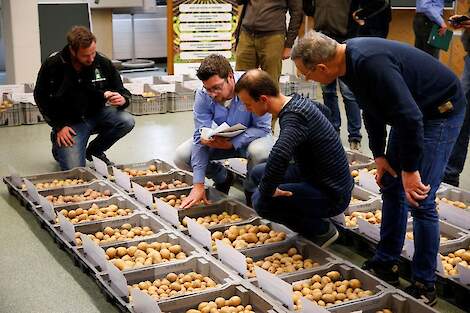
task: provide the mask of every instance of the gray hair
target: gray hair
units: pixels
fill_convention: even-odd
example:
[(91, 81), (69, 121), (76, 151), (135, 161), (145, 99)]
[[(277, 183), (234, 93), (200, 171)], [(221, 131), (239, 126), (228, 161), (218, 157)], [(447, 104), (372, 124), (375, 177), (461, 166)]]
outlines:
[(292, 49), (291, 54), (291, 59), (293, 60), (300, 59), (307, 69), (313, 69), (317, 64), (324, 63), (332, 59), (335, 55), (338, 42), (322, 33), (311, 30), (306, 33), (303, 37), (298, 39), (298, 41)]

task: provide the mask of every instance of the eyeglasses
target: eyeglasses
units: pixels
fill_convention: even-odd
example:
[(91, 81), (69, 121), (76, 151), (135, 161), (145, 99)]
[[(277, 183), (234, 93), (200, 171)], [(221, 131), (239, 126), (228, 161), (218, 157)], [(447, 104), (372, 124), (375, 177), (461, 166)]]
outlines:
[(214, 94), (222, 92), (224, 86), (227, 81), (225, 78), (221, 83), (215, 85), (209, 88), (205, 87), (205, 86), (203, 87), (206, 92), (210, 94)]
[(307, 81), (309, 80), (308, 77), (311, 73), (313, 71), (315, 71), (315, 69), (308, 69), (308, 70), (305, 74), (303, 73), (298, 69), (297, 70), (297, 77), (302, 80)]

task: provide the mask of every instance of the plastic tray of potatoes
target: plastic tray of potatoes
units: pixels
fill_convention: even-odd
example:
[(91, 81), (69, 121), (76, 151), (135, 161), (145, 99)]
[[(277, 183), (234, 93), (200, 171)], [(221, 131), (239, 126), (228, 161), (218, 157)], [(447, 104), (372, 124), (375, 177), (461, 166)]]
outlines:
[[(381, 212), (382, 204), (380, 198), (375, 199), (358, 205), (349, 205), (343, 213), (331, 218), (335, 222), (342, 227), (350, 229), (358, 229), (357, 219), (361, 217), (369, 221), (373, 224), (380, 224), (381, 218)], [(355, 186), (353, 190), (353, 195), (360, 190), (365, 195), (369, 193), (369, 192), (361, 188), (362, 187)]]
[[(78, 224), (93, 223), (97, 221), (126, 217), (143, 210), (143, 208), (133, 201), (121, 195), (116, 194), (105, 200), (99, 200), (92, 202), (59, 206), (53, 207), (56, 213), (61, 212), (68, 220), (74, 224)], [(41, 207), (38, 207), (35, 211), (41, 219), (50, 224), (58, 224), (58, 218), (51, 220), (48, 219)]]
[[(124, 242), (117, 242), (110, 244), (100, 245), (105, 253), (106, 259), (113, 263), (116, 267), (122, 271), (126, 271), (160, 265), (164, 266), (175, 263), (181, 262), (194, 255), (200, 255), (204, 253), (200, 247), (189, 239), (184, 236), (168, 231), (158, 233), (158, 234), (150, 238), (133, 240)], [(81, 246), (72, 248), (75, 254), (86, 267), (96, 273), (107, 271), (88, 257)], [(146, 260), (142, 261), (137, 258), (142, 257)], [(142, 251), (136, 255), (137, 249)], [(152, 252), (158, 252), (158, 255), (152, 254)], [(151, 262), (146, 259), (151, 258)]]
[[(182, 189), (178, 190), (170, 191), (159, 192), (154, 194), (155, 201), (154, 206), (152, 210), (158, 209), (158, 205), (169, 205), (173, 207), (178, 209), (183, 199), (188, 196), (192, 189), (188, 188), (189, 189)], [(212, 203), (216, 203), (218, 201), (229, 198), (226, 194), (220, 192), (215, 189), (210, 187), (205, 187), (207, 200), (208, 200)], [(202, 202), (193, 206), (194, 207), (204, 206), (206, 205)]]
[(145, 188), (152, 193), (156, 193), (164, 191), (169, 191), (181, 189), (186, 189), (192, 187), (193, 182), (192, 175), (188, 173), (180, 171), (173, 171), (173, 172), (156, 176), (139, 176), (131, 178), (131, 181), (136, 183), (140, 185)]
[(346, 155), (348, 160), (350, 170), (355, 170), (368, 167), (374, 164), (374, 159), (364, 154), (358, 152), (352, 151), (346, 151)]
[(457, 263), (469, 269), (470, 271), (470, 237), (466, 237), (465, 239), (459, 242), (455, 242), (444, 246), (440, 246), (439, 251), (439, 257), (440, 257), (442, 266), (438, 265), (437, 270), (440, 275), (444, 277), (453, 279), (459, 282), (460, 280), (459, 278), (460, 274), (458, 270)]
[(189, 209), (178, 210), (179, 219), (181, 224), (177, 229), (185, 230), (187, 225), (184, 219), (186, 217), (194, 219), (198, 223), (209, 229), (223, 225), (235, 225), (252, 221), (260, 216), (253, 209), (237, 201), (230, 199), (226, 199), (202, 207), (200, 206), (188, 208)]
[(450, 223), (468, 230), (470, 230), (470, 192), (454, 187), (450, 187), (441, 191), (436, 194), (436, 199), (437, 205), (439, 212), (440, 218), (444, 219)]
[[(146, 162), (132, 163), (117, 165), (113, 166), (123, 171), (132, 177), (143, 176), (159, 175), (166, 174), (176, 169), (175, 167), (164, 161), (159, 159), (153, 159)], [(108, 171), (112, 176), (112, 167), (108, 167)]]
[(256, 280), (254, 269), (254, 265), (258, 266), (280, 277), (285, 277), (295, 273), (310, 271), (314, 270), (322, 266), (328, 265), (337, 260), (335, 256), (326, 250), (321, 248), (310, 241), (303, 238), (294, 238), (281, 243), (274, 247), (256, 247), (242, 252), (247, 258), (249, 271), (245, 277), (252, 281)]
[(159, 304), (161, 311), (167, 313), (210, 313), (212, 307), (220, 310), (221, 313), (233, 312), (254, 313), (263, 313), (286, 312), (283, 308), (276, 304), (272, 303), (272, 300), (263, 293), (255, 289), (251, 289), (249, 284), (240, 283), (231, 285), (221, 290), (216, 290), (161, 302)]
[(391, 292), (386, 292), (382, 295), (373, 299), (365, 299), (361, 301), (330, 308), (328, 310), (332, 313), (348, 313), (352, 312), (373, 313), (437, 313), (438, 311), (420, 301), (415, 299), (408, 295), (399, 291), (389, 291)]
[[(128, 289), (135, 288), (149, 295), (157, 302), (189, 296), (194, 294), (217, 290), (227, 286), (234, 281), (235, 277), (215, 262), (201, 256), (194, 256), (185, 261), (164, 266), (155, 266), (128, 271), (123, 273), (128, 285)], [(132, 300), (130, 296), (126, 297), (122, 297), (118, 296), (119, 292), (111, 282), (109, 275), (105, 273), (98, 273), (96, 277), (100, 285), (108, 291), (121, 305), (126, 306)]]
[[(383, 282), (379, 279), (364, 271), (348, 263), (337, 262), (329, 266), (325, 266), (311, 272), (298, 273), (282, 278), (286, 282), (293, 285), (293, 293), (294, 307), (296, 311), (300, 309), (300, 298), (304, 297), (311, 301), (315, 301), (317, 305), (324, 307), (331, 307), (344, 304), (346, 298), (348, 303), (369, 298), (374, 298), (393, 287)], [(257, 281), (253, 283), (257, 286)]]
[(352, 192), (352, 197), (350, 203), (348, 207), (349, 210), (356, 210), (363, 207), (369, 207), (375, 203), (379, 202), (380, 204), (381, 200), (381, 197), (359, 186), (355, 185)]

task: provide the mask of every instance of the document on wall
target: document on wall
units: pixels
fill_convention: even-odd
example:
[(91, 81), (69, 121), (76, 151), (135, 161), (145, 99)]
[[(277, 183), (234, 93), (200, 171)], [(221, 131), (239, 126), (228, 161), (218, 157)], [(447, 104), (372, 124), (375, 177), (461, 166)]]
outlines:
[(244, 132), (247, 128), (247, 127), (239, 123), (235, 125), (231, 126), (230, 126), (225, 122), (218, 126), (217, 124), (213, 122), (212, 127), (212, 128), (203, 127), (200, 131), (202, 139), (208, 140), (212, 137), (214, 136), (218, 136), (230, 138), (234, 137)]

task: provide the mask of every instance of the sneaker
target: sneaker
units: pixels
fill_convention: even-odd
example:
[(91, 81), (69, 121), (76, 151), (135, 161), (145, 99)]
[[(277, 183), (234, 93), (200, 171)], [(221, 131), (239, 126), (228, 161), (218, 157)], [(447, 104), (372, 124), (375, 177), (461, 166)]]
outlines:
[(109, 160), (105, 154), (103, 153), (102, 153), (98, 155), (91, 154), (91, 153), (87, 151), (86, 154), (86, 159), (91, 162), (93, 159), (92, 160), (92, 155), (101, 160), (108, 166), (112, 166), (116, 164), (115, 163)]
[(365, 261), (361, 268), (367, 271), (388, 283), (394, 286), (399, 286), (399, 269), (398, 264), (394, 263), (387, 263), (376, 261), (371, 259), (366, 261)]
[(231, 171), (227, 171), (226, 178), (224, 182), (216, 184), (214, 184), (215, 189), (223, 193), (228, 194), (231, 186), (234, 180), (234, 175)]
[(415, 283), (411, 285), (404, 290), (406, 293), (419, 300), (422, 300), (426, 305), (433, 306), (437, 303), (437, 296), (436, 289), (433, 285), (433, 287), (427, 287), (423, 284), (419, 282), (415, 282)]
[(323, 234), (320, 235), (316, 235), (310, 238), (313, 242), (322, 248), (325, 248), (329, 246), (335, 242), (338, 238), (339, 237), (339, 233), (334, 225), (331, 221), (328, 221), (328, 231)]
[(350, 148), (350, 150), (354, 150), (359, 151), (361, 150), (361, 145), (360, 141), (353, 140), (349, 142)]

